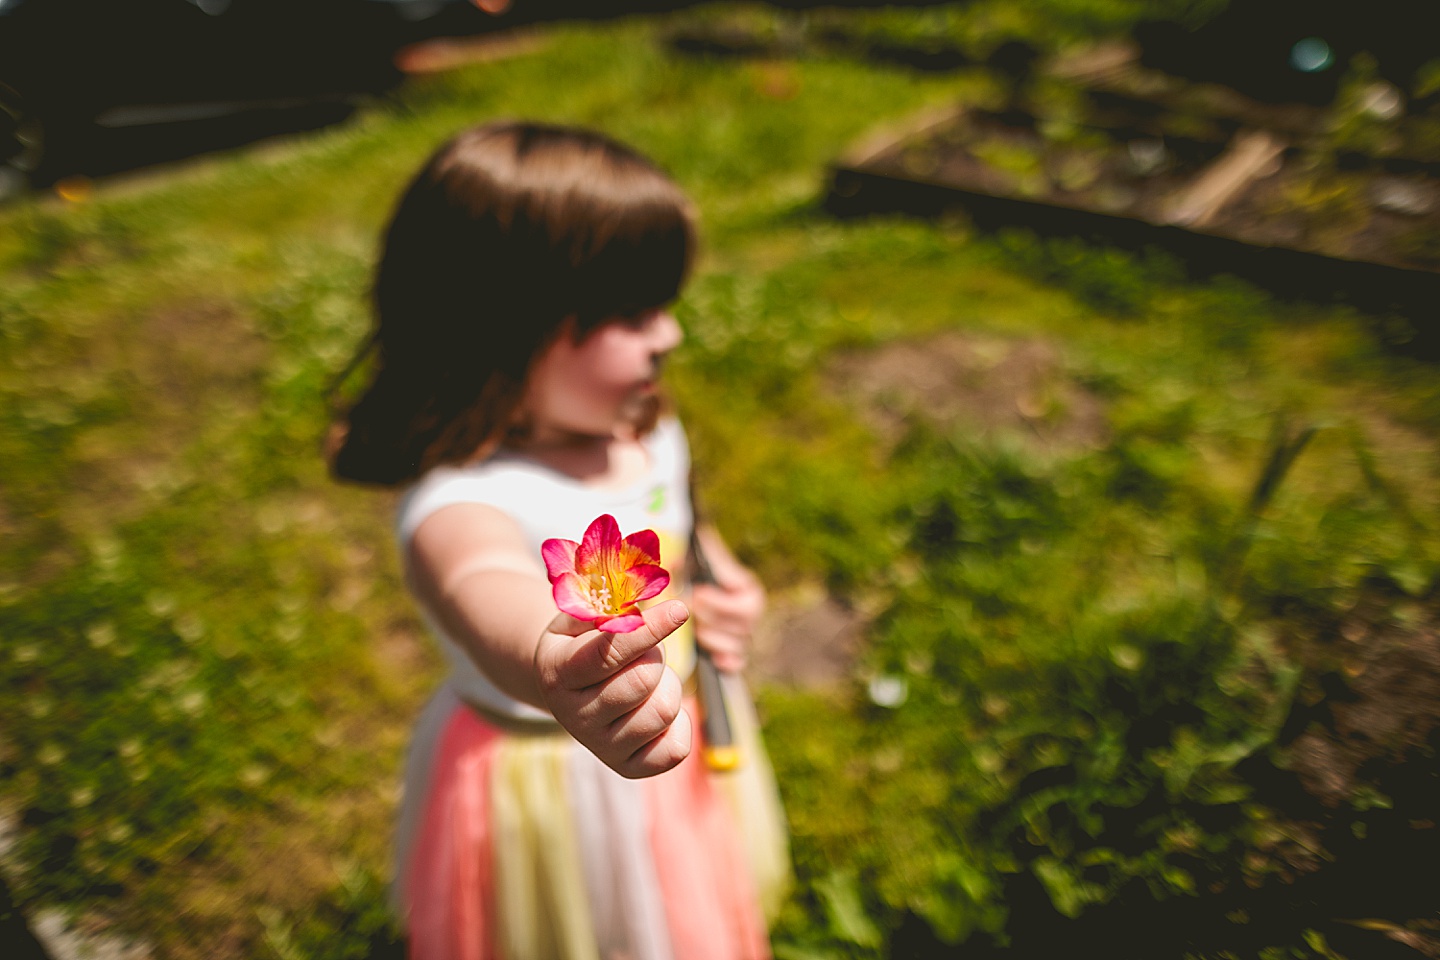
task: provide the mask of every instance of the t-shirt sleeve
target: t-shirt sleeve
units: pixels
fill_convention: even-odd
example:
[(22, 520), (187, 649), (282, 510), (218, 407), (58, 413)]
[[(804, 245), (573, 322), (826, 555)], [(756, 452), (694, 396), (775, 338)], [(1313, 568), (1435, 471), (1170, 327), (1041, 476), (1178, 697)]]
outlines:
[(408, 492), (402, 500), (397, 512), (396, 533), (401, 550), (406, 550), (416, 530), (430, 516), (444, 507), (462, 503), (490, 503), (494, 498), (494, 492), (486, 478), (469, 475), (457, 469), (440, 467), (433, 470)]

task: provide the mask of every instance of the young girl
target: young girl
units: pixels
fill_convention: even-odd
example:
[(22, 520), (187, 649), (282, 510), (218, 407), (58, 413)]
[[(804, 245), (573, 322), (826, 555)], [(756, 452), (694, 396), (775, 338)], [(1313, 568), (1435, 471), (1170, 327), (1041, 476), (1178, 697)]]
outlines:
[[(438, 150), (407, 189), (390, 223), (374, 289), (373, 380), (338, 429), (332, 469), (342, 479), (409, 487), (399, 510), (398, 535), (409, 585), (450, 664), (451, 675), (421, 716), (408, 757), (397, 847), (396, 904), (407, 926), (412, 957), (517, 960), (736, 960), (769, 956), (764, 919), (783, 893), (788, 863), (780, 811), (749, 705), (735, 676), (764, 601), (761, 587), (709, 529), (699, 534), (717, 583), (687, 588), (686, 558), (692, 524), (686, 439), (656, 392), (661, 363), (683, 336), (668, 308), (685, 280), (695, 245), (691, 207), (676, 185), (641, 156), (595, 133), (534, 124), (498, 123), (467, 131)], [(631, 633), (607, 634), (557, 611), (540, 553), (546, 538), (580, 539), (591, 519), (610, 513), (625, 533), (654, 528), (672, 586), (643, 611), (644, 625)], [(732, 724), (746, 760), (738, 771), (714, 774), (700, 761), (693, 675), (697, 641), (726, 672)]]

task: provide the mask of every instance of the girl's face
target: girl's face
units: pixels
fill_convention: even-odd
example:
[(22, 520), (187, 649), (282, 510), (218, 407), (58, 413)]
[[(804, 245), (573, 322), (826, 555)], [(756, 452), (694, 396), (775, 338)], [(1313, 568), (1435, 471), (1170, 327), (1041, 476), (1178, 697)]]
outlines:
[(610, 437), (634, 423), (656, 390), (662, 359), (684, 338), (680, 326), (668, 309), (658, 308), (638, 315), (606, 321), (577, 342), (573, 336), (573, 321), (567, 321), (556, 340), (539, 356), (528, 379), (524, 408), (531, 418), (534, 443), (576, 435)]

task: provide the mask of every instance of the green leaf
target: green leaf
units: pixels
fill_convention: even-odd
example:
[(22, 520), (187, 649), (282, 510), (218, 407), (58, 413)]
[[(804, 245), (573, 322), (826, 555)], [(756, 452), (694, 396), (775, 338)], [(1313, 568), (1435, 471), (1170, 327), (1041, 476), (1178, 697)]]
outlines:
[(1036, 877), (1040, 880), (1056, 909), (1065, 916), (1072, 918), (1078, 917), (1086, 905), (1103, 900), (1104, 890), (1097, 885), (1084, 882), (1066, 865), (1057, 859), (1049, 857), (1041, 857), (1032, 863), (1031, 868)]
[(866, 912), (862, 900), (857, 873), (852, 870), (834, 871), (816, 883), (816, 889), (825, 908), (832, 930), (841, 938), (862, 947), (878, 947), (882, 941), (881, 932)]

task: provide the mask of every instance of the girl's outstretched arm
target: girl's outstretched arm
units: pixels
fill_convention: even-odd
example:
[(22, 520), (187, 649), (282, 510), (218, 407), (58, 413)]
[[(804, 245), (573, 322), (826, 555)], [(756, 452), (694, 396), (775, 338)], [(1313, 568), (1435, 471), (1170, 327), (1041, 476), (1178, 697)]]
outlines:
[(608, 634), (557, 612), (549, 582), (512, 517), (483, 504), (456, 504), (439, 509), (420, 524), (409, 543), (408, 566), (413, 588), (452, 639), (464, 646), (484, 674), (509, 696), (549, 710), (565, 729), (615, 771), (632, 778), (658, 774), (680, 762), (690, 752), (690, 721), (681, 709), (682, 691), (678, 677), (664, 663), (659, 643), (690, 616), (684, 604), (674, 600), (644, 612), (645, 625), (630, 634)]

